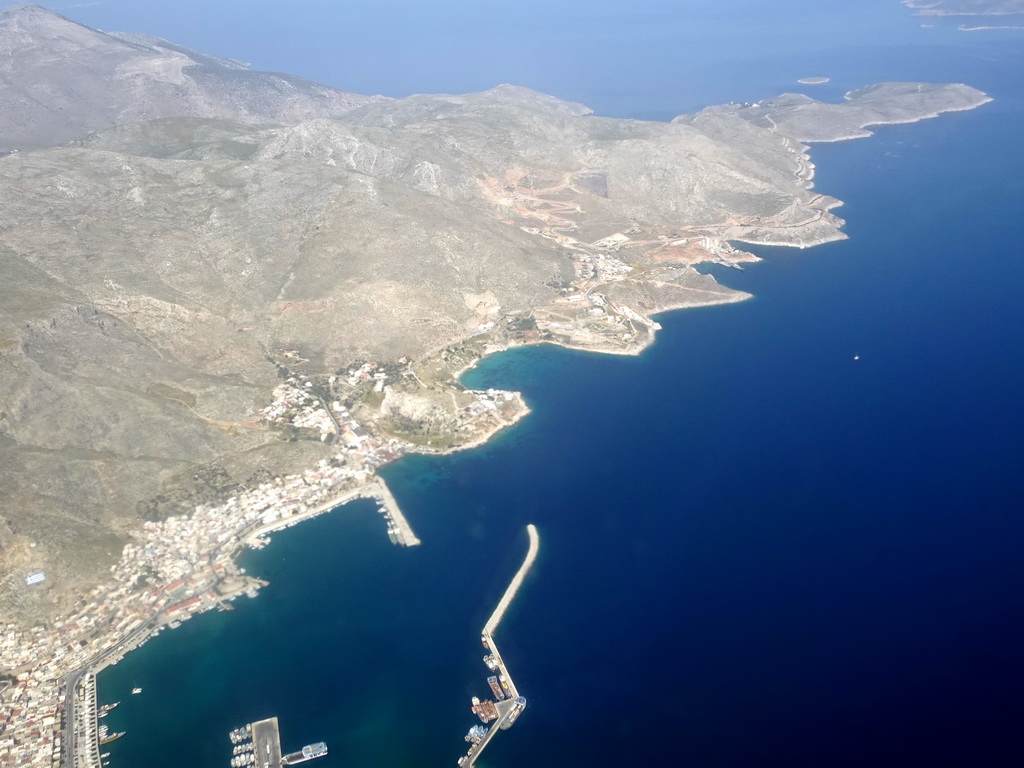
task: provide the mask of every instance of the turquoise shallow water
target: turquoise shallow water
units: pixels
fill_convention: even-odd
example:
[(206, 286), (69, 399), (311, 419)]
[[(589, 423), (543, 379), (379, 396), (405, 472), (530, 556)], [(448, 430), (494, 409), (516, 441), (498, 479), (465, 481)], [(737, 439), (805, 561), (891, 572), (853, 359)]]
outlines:
[[(496, 355), (466, 376), (469, 384), (521, 388), (534, 411), (525, 421), (480, 450), (445, 458), (409, 457), (384, 472), (424, 545), (411, 551), (393, 548), (370, 504), (356, 504), (274, 536), (271, 547), (247, 556), (245, 565), (272, 585), (232, 613), (204, 615), (156, 639), (99, 678), (103, 698), (123, 700), (109, 721), (130, 734), (111, 746), (113, 766), (227, 766), (229, 727), (270, 714), (279, 715), (286, 749), (324, 738), (332, 751), (320, 766), (453, 766), (471, 719), (467, 698), (486, 693), (477, 633), (526, 551), (525, 523), (541, 528), (541, 555), (499, 632), (502, 650), (531, 706), (513, 730), (494, 741), (485, 764), (629, 766), (653, 762), (707, 766), (1018, 765), (1023, 757), (1016, 735), (1024, 707), (1024, 582), (1022, 496), (1024, 264), (1020, 261), (1024, 110), (1019, 45), (1009, 36), (978, 41), (949, 31), (937, 45), (901, 46), (883, 34), (876, 57), (864, 59), (862, 44), (826, 54), (846, 69), (833, 88), (929, 71), (932, 80), (959, 79), (989, 90), (998, 100), (980, 110), (883, 131), (870, 140), (814, 148), (818, 189), (844, 200), (850, 240), (807, 251), (758, 248), (766, 262), (719, 278), (757, 296), (742, 304), (666, 315), (656, 345), (639, 358), (611, 358), (542, 347)], [(777, 65), (768, 74), (733, 72), (740, 93), (771, 85), (786, 56), (766, 49)]]

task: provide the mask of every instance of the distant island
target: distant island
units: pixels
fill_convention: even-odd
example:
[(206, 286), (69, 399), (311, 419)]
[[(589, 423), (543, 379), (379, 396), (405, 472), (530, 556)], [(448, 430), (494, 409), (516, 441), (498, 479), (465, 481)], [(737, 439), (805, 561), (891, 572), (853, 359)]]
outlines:
[(818, 76), (814, 77), (808, 77), (799, 79), (797, 82), (801, 84), (808, 84), (812, 85), (828, 83), (831, 79), (827, 77)]
[[(11, 53), (0, 75), (0, 197), (4, 280), (0, 283), (1, 493), (7, 501), (0, 524), (0, 694), (6, 737), (29, 757), (26, 765), (52, 765), (60, 697), (160, 629), (262, 585), (237, 571), (233, 559), (242, 546), (263, 546), (269, 532), (365, 495), (392, 504), (375, 471), (407, 452), (441, 453), (475, 446), (528, 413), (518, 392), (467, 390), (457, 376), (488, 353), (538, 342), (613, 354), (637, 354), (653, 342), (659, 311), (742, 301), (749, 294), (723, 287), (697, 265), (738, 266), (757, 259), (735, 244), (758, 243), (803, 248), (844, 238), (837, 200), (814, 190), (808, 144), (868, 136), (870, 126), (912, 122), (985, 104), (986, 94), (962, 84), (889, 83), (861, 88), (834, 105), (799, 94), (713, 107), (665, 123), (595, 117), (587, 107), (509, 84), (467, 95), (360, 96), (284, 75), (269, 74), (151, 37), (98, 32), (33, 5), (0, 13), (0, 47)], [(416, 543), (394, 513), (388, 529), (397, 542)]]
[(919, 16), (952, 16), (975, 15), (1007, 15), (1024, 14), (1024, 0), (902, 0), (905, 5), (912, 9), (917, 10)]

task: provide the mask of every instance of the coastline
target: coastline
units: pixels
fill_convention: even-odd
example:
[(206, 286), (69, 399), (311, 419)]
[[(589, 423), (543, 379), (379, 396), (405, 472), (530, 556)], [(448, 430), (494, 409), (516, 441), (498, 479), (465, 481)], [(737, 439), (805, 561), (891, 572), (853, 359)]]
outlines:
[(958, 31), (965, 32), (979, 31), (1000, 30), (1019, 30), (1024, 29), (1024, 25), (958, 25)]
[[(36, 699), (30, 701), (30, 713), (42, 719), (58, 711), (62, 681), (84, 670), (98, 671), (114, 664), (165, 626), (213, 608), (242, 593), (254, 595), (265, 582), (243, 576), (235, 560), (244, 547), (266, 545), (265, 535), (340, 507), (364, 495), (365, 489), (380, 479), (374, 470), (412, 450), (444, 454), (480, 446), (506, 427), (514, 425), (531, 411), (516, 392), (521, 405), (509, 420), (483, 431), (467, 442), (442, 451), (424, 451), (392, 439), (368, 443), (363, 464), (357, 470), (334, 473), (324, 463), (299, 475), (284, 476), (254, 490), (265, 495), (294, 481), (294, 494), (278, 494), (274, 503), (249, 510), (235, 498), (214, 509), (198, 508), (193, 515), (142, 526), (112, 571), (112, 578), (89, 591), (83, 611), (59, 618), (54, 629), (32, 628), (29, 634), (34, 643), (30, 653), (12, 658), (23, 661), (14, 670), (29, 669)], [(636, 356), (653, 344), (659, 327), (650, 316), (680, 309), (740, 302), (752, 295), (734, 291), (712, 301), (665, 303), (638, 313), (647, 329), (630, 345), (604, 346), (573, 343), (572, 338), (542, 339), (528, 343), (548, 343), (581, 351)], [(747, 226), (745, 234), (728, 235), (727, 240), (804, 248), (846, 238), (840, 230), (830, 228), (830, 235), (797, 242), (792, 231), (809, 227), (821, 218), (788, 227), (763, 226), (764, 237), (751, 236), (760, 229)], [(797, 179), (810, 187), (814, 167), (807, 155), (783, 138), (798, 160)], [(80, 638), (95, 630), (89, 612), (98, 614), (100, 633), (92, 645), (66, 652), (66, 637)], [(949, 112), (970, 110), (993, 100), (987, 97), (975, 105), (953, 108), (914, 118), (881, 121), (867, 125), (911, 124)], [(153, 563), (157, 575), (140, 588), (135, 564)], [(112, 615), (100, 613), (100, 608), (125, 609), (127, 622), (118, 628)], [(486, 349), (487, 355), (524, 344), (503, 344)], [(827, 206), (819, 210), (822, 215), (842, 202), (819, 197)], [(873, 135), (869, 132), (821, 141), (825, 143)], [(212, 523), (210, 530), (196, 531), (195, 520)], [(146, 560), (148, 548), (158, 549), (157, 556)], [(471, 361), (458, 375), (473, 367), (479, 359)], [(38, 650), (41, 637), (44, 654)]]
[(982, 98), (972, 104), (950, 107), (917, 116), (874, 121), (866, 123), (861, 126), (861, 131), (828, 138), (816, 139), (800, 139), (806, 144), (819, 144), (832, 143), (863, 138), (868, 138), (874, 135), (874, 131), (866, 130), (870, 127), (893, 125), (908, 125), (936, 118), (946, 114), (971, 111), (995, 100), (986, 94)]

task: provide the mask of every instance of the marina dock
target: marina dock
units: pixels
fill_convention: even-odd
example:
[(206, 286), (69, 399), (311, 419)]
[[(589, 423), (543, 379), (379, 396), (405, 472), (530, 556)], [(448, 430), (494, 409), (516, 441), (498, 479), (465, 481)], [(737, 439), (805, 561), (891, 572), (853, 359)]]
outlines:
[(535, 526), (531, 524), (527, 526), (530, 544), (527, 555), (483, 629), (481, 637), (482, 643), (489, 653), (482, 661), (494, 674), (488, 678), (489, 687), (495, 696), (494, 700), (481, 701), (474, 696), (472, 710), (483, 723), (491, 723), (485, 732), (481, 725), (471, 728), (465, 739), (470, 742), (469, 751), (457, 761), (460, 768), (472, 768), (490, 742), (499, 730), (507, 730), (513, 725), (526, 706), (526, 699), (519, 692), (494, 640), (493, 635), (535, 560), (539, 547), (539, 535)]
[(328, 754), (327, 743), (321, 742), (305, 746), (300, 751), (283, 755), (281, 745), (278, 718), (272, 717), (237, 728), (227, 735), (234, 746), (230, 763), (231, 768), (280, 768), (306, 762)]
[(361, 497), (375, 499), (378, 503), (380, 511), (388, 522), (388, 535), (392, 542), (398, 545), (407, 547), (419, 545), (421, 541), (416, 537), (393, 495), (382, 479), (378, 478), (374, 481), (363, 487), (360, 492)]
[(393, 495), (382, 479), (378, 477), (365, 484), (345, 491), (316, 506), (302, 512), (272, 519), (268, 522), (259, 521), (250, 525), (239, 536), (239, 542), (250, 547), (259, 548), (266, 545), (267, 541), (264, 537), (275, 531), (292, 526), (303, 520), (314, 517), (337, 508), (354, 500), (364, 498), (376, 500), (378, 506), (378, 510), (386, 519), (388, 536), (394, 544), (407, 547), (421, 544), (420, 539), (416, 536)]

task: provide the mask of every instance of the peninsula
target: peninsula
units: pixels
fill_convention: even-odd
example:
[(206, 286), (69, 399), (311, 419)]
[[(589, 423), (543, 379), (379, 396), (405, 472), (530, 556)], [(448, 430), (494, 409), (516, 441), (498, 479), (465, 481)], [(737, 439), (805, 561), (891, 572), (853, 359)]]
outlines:
[[(98, 666), (112, 662), (163, 626), (260, 587), (233, 564), (241, 546), (263, 546), (268, 532), (367, 493), (391, 505), (375, 474), (378, 467), (408, 452), (440, 453), (476, 445), (529, 412), (519, 393), (464, 388), (457, 376), (487, 353), (542, 342), (613, 354), (636, 354), (654, 341), (657, 312), (747, 299), (696, 268), (705, 262), (735, 267), (757, 259), (735, 244), (764, 243), (802, 248), (843, 238), (837, 200), (814, 190), (808, 143), (869, 135), (869, 125), (909, 122), (985, 104), (988, 96), (963, 84), (896, 83), (862, 88), (835, 105), (797, 95), (711, 108), (664, 123), (596, 117), (584, 106), (508, 84), (475, 94), (366, 97), (263, 72), (154, 38), (98, 32), (33, 5), (1, 13), (0, 136), (9, 137), (0, 161), (0, 390), (0, 499), (0, 766), (51, 766), (74, 737), (75, 720), (59, 707)], [(413, 532), (386, 506), (393, 540), (415, 545)], [(84, 97), (62, 101), (62, 83)]]

